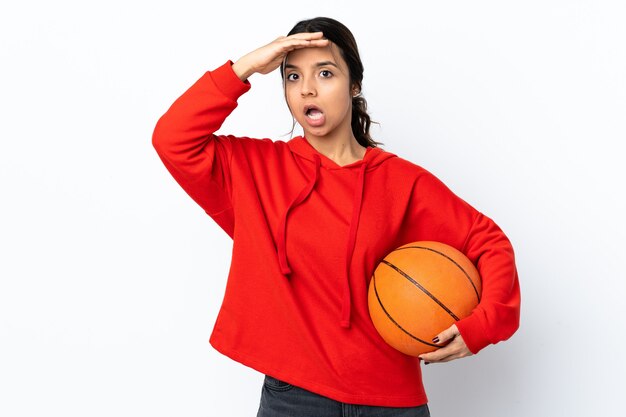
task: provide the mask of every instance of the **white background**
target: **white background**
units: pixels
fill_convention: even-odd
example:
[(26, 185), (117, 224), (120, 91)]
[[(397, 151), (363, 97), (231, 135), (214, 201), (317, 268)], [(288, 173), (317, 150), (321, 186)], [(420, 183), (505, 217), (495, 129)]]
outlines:
[[(339, 19), (354, 32), (365, 67), (364, 91), (373, 119), (382, 123), (372, 133), (389, 150), (434, 172), (459, 195), (492, 218), (507, 232), (516, 250), (522, 290), (522, 326), (512, 338), (467, 359), (425, 367), (424, 375), (432, 416), (619, 416), (623, 410), (624, 377), (625, 243), (624, 141), (626, 137), (626, 8), (622, 1), (425, 1), (409, 2), (324, 1), (300, 2), (123, 1), (3, 1), (0, 18), (0, 416), (255, 416), (263, 376), (215, 352), (207, 342), (222, 299), (230, 257), (231, 241), (170, 177), (150, 144), (156, 120), (201, 74), (287, 33), (298, 20), (324, 15)], [(252, 87), (219, 132), (287, 140), (292, 121), (282, 97), (279, 74), (251, 76)]]

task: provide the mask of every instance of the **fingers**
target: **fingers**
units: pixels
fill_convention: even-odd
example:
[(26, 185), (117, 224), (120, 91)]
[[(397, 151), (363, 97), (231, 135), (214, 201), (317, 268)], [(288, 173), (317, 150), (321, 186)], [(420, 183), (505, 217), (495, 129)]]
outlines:
[(238, 60), (233, 66), (233, 68), (240, 79), (245, 80), (254, 73), (266, 74), (277, 68), (289, 52), (298, 49), (310, 47), (324, 47), (328, 45), (330, 41), (323, 38), (323, 32), (316, 32), (312, 33), (300, 33), (288, 36), (280, 36), (270, 43), (247, 54)]
[(467, 356), (468, 351), (466, 351), (464, 343), (459, 336), (453, 340), (446, 346), (438, 349), (432, 352), (426, 353), (419, 356), (426, 364), (433, 362), (445, 362)]
[(286, 39), (295, 39), (310, 40), (323, 39), (323, 32), (303, 32), (301, 33), (297, 33), (292, 35), (286, 36), (281, 35), (276, 38), (275, 41), (278, 41)]
[(288, 39), (290, 38), (308, 40), (323, 39), (323, 32), (304, 32), (300, 33), (297, 33), (289, 36), (283, 37), (282, 38)]
[(452, 326), (440, 333), (434, 338), (433, 337), (433, 342), (439, 344), (439, 343), (444, 344), (450, 340), (451, 340), (460, 334), (455, 324), (452, 325)]
[(316, 32), (312, 33), (301, 33), (279, 38), (274, 42), (280, 43), (282, 52), (285, 53), (298, 49), (309, 47), (324, 47), (328, 45), (330, 40), (323, 38), (323, 32)]
[(440, 344), (449, 342), (446, 346), (438, 349), (437, 350), (420, 355), (419, 358), (423, 360), (426, 365), (432, 362), (446, 362), (472, 355), (471, 352), (465, 343), (456, 326), (452, 325), (451, 327), (443, 331), (433, 339), (433, 342)]

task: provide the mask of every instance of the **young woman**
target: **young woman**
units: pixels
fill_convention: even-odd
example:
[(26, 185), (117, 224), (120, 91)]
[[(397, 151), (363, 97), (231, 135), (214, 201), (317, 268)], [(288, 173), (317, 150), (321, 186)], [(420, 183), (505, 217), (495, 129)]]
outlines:
[[(429, 416), (419, 362), (443, 362), (469, 355), (511, 336), (518, 327), (520, 294), (512, 247), (505, 235), (493, 221), (467, 204), (428, 171), (378, 147), (369, 134), (370, 121), (361, 92), (363, 68), (353, 35), (344, 25), (330, 18), (317, 18), (300, 22), (288, 34), (238, 59), (206, 73), (177, 99), (157, 123), (152, 142), (168, 171), (188, 194), (233, 238), (232, 262), (223, 302), (210, 339), (212, 346), (226, 356), (266, 374), (258, 416)], [(483, 281), (482, 300), (473, 313), (437, 336), (434, 343), (449, 344), (420, 358), (407, 356), (387, 345), (374, 329), (367, 307), (367, 288), (374, 269), (389, 252), (403, 244), (423, 240), (440, 241), (461, 250), (477, 265)], [(304, 134), (286, 142), (215, 134), (227, 116), (237, 107), (237, 99), (251, 88), (248, 78), (255, 74), (266, 74), (280, 67), (286, 100), (294, 119), (302, 126)]]

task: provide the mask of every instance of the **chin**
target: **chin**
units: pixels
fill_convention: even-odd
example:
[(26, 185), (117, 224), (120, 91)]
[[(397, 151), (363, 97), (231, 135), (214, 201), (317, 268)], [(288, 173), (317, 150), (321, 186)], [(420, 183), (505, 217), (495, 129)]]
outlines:
[(305, 136), (311, 138), (311, 137), (320, 138), (324, 138), (328, 136), (328, 132), (324, 131), (319, 131), (309, 130), (307, 133), (305, 130)]
[(319, 126), (321, 127), (311, 128), (307, 129), (309, 130), (305, 130), (306, 134), (309, 136), (323, 137), (329, 135), (333, 131), (326, 126)]

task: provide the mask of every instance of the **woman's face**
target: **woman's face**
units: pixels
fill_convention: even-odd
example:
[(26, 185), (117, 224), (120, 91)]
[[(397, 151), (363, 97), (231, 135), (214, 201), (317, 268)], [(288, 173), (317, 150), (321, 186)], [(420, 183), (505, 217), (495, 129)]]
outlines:
[(352, 96), (348, 66), (343, 59), (337, 46), (331, 42), (325, 47), (311, 47), (296, 50), (288, 54), (285, 63), (285, 93), (288, 105), (296, 121), (303, 127), (304, 133), (307, 138), (319, 138), (324, 137), (328, 139), (338, 138), (348, 134), (352, 138), (351, 122), (352, 104)]

